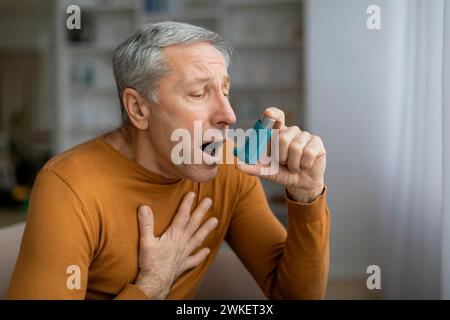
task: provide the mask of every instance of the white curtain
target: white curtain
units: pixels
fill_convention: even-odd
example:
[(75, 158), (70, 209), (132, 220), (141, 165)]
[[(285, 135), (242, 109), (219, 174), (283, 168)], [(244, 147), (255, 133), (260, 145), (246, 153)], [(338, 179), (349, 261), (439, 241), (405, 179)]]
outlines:
[(450, 79), (449, 58), (450, 38), (449, 23), (450, 17), (448, 0), (410, 0), (402, 3), (403, 8), (403, 35), (395, 40), (400, 41), (395, 54), (403, 58), (398, 60), (399, 65), (393, 66), (400, 71), (400, 82), (392, 83), (392, 90), (397, 90), (398, 101), (394, 101), (387, 113), (387, 126), (381, 131), (386, 141), (389, 154), (384, 156), (385, 180), (381, 201), (382, 205), (378, 231), (378, 250), (382, 273), (382, 289), (385, 298), (410, 298), (425, 299), (450, 297), (450, 201), (450, 126), (449, 101)]
[(448, 0), (445, 2), (444, 15), (444, 29), (443, 68), (443, 92), (442, 96), (443, 108), (443, 119), (442, 123), (443, 127), (443, 145), (444, 149), (443, 166), (444, 175), (443, 178), (443, 210), (442, 233), (442, 249), (441, 292), (441, 297), (444, 299), (450, 299), (450, 4)]

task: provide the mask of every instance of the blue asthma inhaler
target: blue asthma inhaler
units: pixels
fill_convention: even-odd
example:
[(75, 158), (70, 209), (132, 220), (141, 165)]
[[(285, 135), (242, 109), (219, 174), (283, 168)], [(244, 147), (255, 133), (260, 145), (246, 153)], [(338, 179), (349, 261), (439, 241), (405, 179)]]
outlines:
[(239, 146), (234, 149), (233, 152), (236, 157), (247, 164), (256, 164), (259, 159), (260, 159), (262, 154), (264, 153), (272, 133), (272, 129), (275, 123), (275, 120), (264, 116), (262, 119), (257, 120), (251, 131), (250, 129), (250, 134), (246, 135), (245, 140), (244, 146)]

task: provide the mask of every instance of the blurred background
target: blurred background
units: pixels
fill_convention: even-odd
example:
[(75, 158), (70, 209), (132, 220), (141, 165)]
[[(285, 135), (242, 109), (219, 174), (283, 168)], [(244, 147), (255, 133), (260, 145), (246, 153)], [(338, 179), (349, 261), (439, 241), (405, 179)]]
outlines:
[[(327, 184), (329, 189), (328, 200), (332, 218), (330, 275), (327, 299), (450, 298), (450, 226), (449, 191), (450, 184), (449, 165), (450, 9), (449, 0), (112, 0), (0, 0), (0, 289), (12, 268), (26, 217), (29, 195), (36, 173), (49, 158), (81, 142), (113, 129), (120, 124), (120, 109), (111, 66), (112, 49), (124, 38), (144, 23), (169, 20), (186, 22), (205, 27), (221, 34), (233, 45), (237, 53), (229, 70), (232, 78), (231, 103), (237, 115), (236, 127), (249, 128), (268, 105), (283, 106), (287, 121), (322, 137), (328, 152)], [(232, 252), (224, 245), (197, 298), (262, 298), (262, 294)], [(287, 224), (283, 187), (263, 182), (271, 207), (282, 223)], [(71, 4), (81, 8), (81, 30), (66, 29), (67, 8)], [(367, 285), (367, 268), (372, 265), (380, 266), (381, 288), (370, 290)], [(371, 30), (366, 23), (374, 13), (368, 9), (373, 4), (379, 8), (380, 29)]]

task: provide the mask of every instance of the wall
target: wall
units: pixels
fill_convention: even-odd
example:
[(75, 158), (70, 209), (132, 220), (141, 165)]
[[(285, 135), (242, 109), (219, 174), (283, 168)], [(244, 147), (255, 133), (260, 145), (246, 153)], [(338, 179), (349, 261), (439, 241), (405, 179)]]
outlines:
[[(385, 117), (385, 111), (399, 101), (400, 95), (396, 88), (400, 81), (403, 50), (402, 36), (404, 29), (404, 1), (346, 0), (341, 1), (311, 0), (307, 2), (306, 83), (306, 109), (307, 129), (323, 137), (328, 153), (328, 163), (326, 181), (329, 188), (329, 204), (332, 214), (330, 279), (358, 279), (365, 278), (367, 265), (378, 264), (376, 257), (376, 241), (383, 235), (377, 234), (375, 226), (380, 206), (380, 198), (383, 185), (382, 177), (383, 163), (392, 151), (385, 145), (389, 135), (385, 129), (389, 124), (389, 119)], [(367, 8), (371, 3), (381, 7), (382, 30), (369, 31), (366, 26)], [(360, 281), (361, 285), (365, 287), (365, 281)]]

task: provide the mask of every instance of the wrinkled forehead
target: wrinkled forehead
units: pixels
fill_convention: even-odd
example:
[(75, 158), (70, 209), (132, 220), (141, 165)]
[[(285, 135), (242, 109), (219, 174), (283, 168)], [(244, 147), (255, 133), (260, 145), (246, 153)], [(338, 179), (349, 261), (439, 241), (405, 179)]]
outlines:
[(180, 81), (187, 82), (193, 81), (196, 79), (209, 79), (213, 81), (217, 81), (221, 83), (229, 81), (226, 62), (221, 52), (211, 45), (207, 43), (197, 43), (193, 44), (188, 44), (172, 46), (164, 48), (164, 54), (170, 67), (170, 73)]

